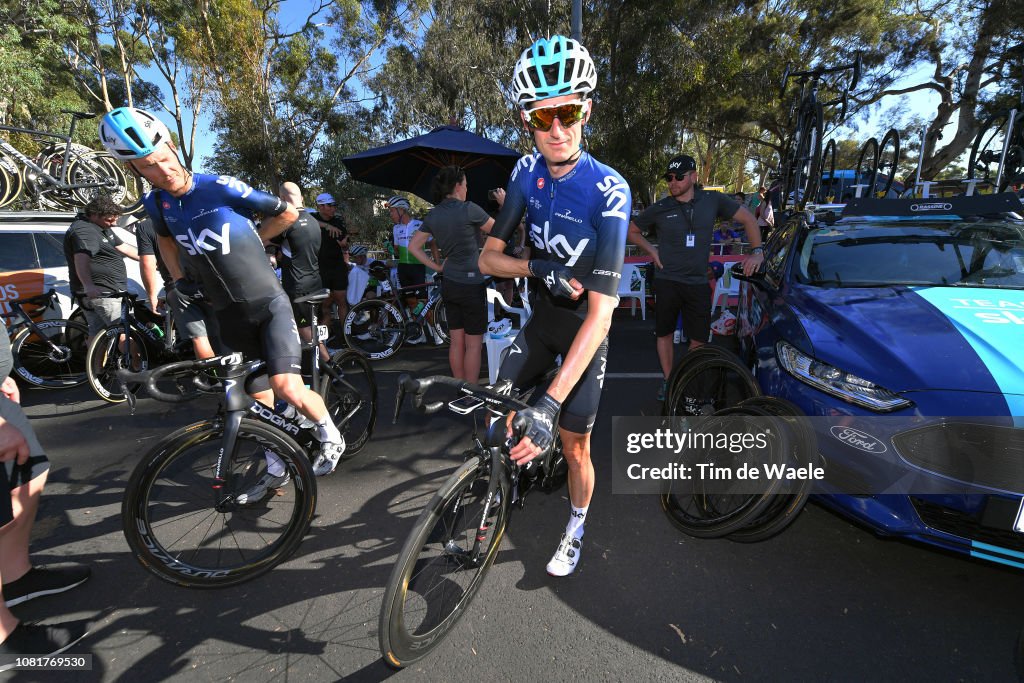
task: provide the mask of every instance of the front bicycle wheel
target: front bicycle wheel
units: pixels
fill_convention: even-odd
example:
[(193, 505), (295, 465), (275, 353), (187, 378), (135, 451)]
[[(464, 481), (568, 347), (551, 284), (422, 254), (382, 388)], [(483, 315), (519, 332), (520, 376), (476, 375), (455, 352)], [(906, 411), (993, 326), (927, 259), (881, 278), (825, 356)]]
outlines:
[(2, 151), (0, 151), (0, 208), (5, 207), (15, 202), (21, 195), (24, 184), (20, 164), (15, 160)]
[(347, 460), (359, 452), (371, 436), (375, 423), (377, 408), (377, 386), (373, 370), (368, 361), (358, 353), (350, 350), (343, 350), (335, 353), (324, 368), (320, 384), (320, 392), (332, 421), (336, 424), (345, 440), (346, 447), (342, 459)]
[[(989, 116), (980, 127), (972, 145), (968, 163), (968, 177), (980, 179), (994, 183), (997, 178), (1009, 121), (1009, 114), (1005, 112)], [(999, 191), (997, 187), (994, 191)]]
[(134, 393), (140, 388), (138, 384), (125, 385), (117, 375), (118, 370), (125, 369), (134, 372), (140, 372), (149, 368), (148, 350), (143, 338), (136, 330), (130, 330), (126, 343), (122, 344), (120, 338), (123, 332), (123, 325), (112, 325), (94, 337), (89, 346), (86, 358), (86, 370), (89, 383), (99, 398), (111, 403), (121, 403), (127, 399), (126, 391)]
[(86, 365), (88, 338), (88, 326), (67, 320), (59, 319), (41, 321), (25, 327), (16, 334), (11, 344), (14, 371), (21, 379), (35, 387), (54, 389), (78, 386), (87, 380)]
[(369, 360), (381, 360), (391, 356), (398, 351), (405, 339), (404, 331), (405, 323), (398, 309), (387, 301), (379, 299), (371, 299), (359, 303), (351, 308), (345, 319), (344, 330), (346, 341), (350, 348)]
[[(294, 441), (272, 428), (251, 420), (242, 420), (234, 450), (224, 464), (221, 483), (214, 480), (224, 432), (221, 420), (198, 422), (178, 430), (153, 447), (131, 474), (122, 506), (123, 532), (134, 555), (146, 569), (164, 581), (191, 588), (218, 588), (240, 584), (264, 573), (294, 554), (310, 526), (316, 506), (317, 486), (308, 458)], [(236, 502), (240, 493), (250, 491), (267, 471), (266, 452), (276, 453), (287, 475), (262, 497), (246, 505)]]
[(494, 561), (507, 524), (511, 503), (510, 485), (507, 472), (494, 473), (489, 458), (482, 456), (467, 461), (448, 479), (421, 514), (401, 552), (387, 584), (379, 620), (379, 646), (385, 661), (393, 667), (404, 667), (424, 657), (443, 640), (464, 613)]
[(808, 203), (817, 204), (817, 192), (821, 179), (821, 165), (823, 142), (823, 112), (820, 104), (815, 104), (813, 110), (805, 114), (805, 133), (796, 152), (796, 164), (794, 206), (800, 210)]

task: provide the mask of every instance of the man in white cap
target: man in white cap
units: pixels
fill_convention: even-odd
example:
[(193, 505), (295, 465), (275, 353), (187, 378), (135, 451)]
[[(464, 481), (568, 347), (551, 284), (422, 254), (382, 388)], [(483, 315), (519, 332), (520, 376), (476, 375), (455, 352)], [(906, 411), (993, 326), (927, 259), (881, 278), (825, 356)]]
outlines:
[(337, 202), (330, 193), (321, 193), (316, 198), (317, 211), (310, 214), (319, 224), (322, 232), (319, 259), (320, 272), (323, 285), (331, 291), (331, 296), (322, 303), (321, 318), (324, 325), (330, 326), (332, 319), (332, 305), (337, 304), (339, 320), (344, 320), (347, 313), (347, 299), (348, 269), (345, 257), (349, 232), (342, 216), (337, 213)]

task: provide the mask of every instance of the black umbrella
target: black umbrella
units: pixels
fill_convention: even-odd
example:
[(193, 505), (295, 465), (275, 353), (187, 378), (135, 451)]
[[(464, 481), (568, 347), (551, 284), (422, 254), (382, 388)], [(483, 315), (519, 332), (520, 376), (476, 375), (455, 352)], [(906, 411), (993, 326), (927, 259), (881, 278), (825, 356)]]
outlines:
[(465, 170), (468, 184), (468, 199), (483, 207), (487, 206), (489, 190), (506, 186), (510, 174), (521, 154), (457, 126), (441, 126), (426, 134), (347, 157), (342, 160), (354, 179), (380, 186), (411, 192), (433, 204), (431, 184), (439, 169), (447, 165), (459, 165)]

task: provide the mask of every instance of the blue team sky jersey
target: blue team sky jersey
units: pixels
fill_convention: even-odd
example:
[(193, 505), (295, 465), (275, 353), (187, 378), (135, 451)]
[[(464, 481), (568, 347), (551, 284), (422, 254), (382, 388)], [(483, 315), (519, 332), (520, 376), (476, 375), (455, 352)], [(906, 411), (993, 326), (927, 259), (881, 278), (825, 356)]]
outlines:
[(255, 189), (234, 177), (193, 174), (191, 189), (179, 199), (164, 191), (154, 190), (145, 196), (143, 202), (158, 234), (173, 237), (190, 262), (201, 274), (205, 291), (216, 309), (224, 308), (232, 302), (262, 305), (284, 292), (270, 265), (252, 219), (254, 213), (270, 216), (279, 215), (285, 208), (285, 203), (277, 197)]
[(569, 267), (585, 289), (615, 297), (621, 279), (628, 226), (631, 213), (631, 191), (620, 174), (584, 152), (573, 169), (561, 178), (553, 179), (542, 156), (536, 152), (521, 159), (512, 174), (506, 194), (506, 198), (492, 235), (507, 242), (525, 210), (532, 258), (556, 261)]

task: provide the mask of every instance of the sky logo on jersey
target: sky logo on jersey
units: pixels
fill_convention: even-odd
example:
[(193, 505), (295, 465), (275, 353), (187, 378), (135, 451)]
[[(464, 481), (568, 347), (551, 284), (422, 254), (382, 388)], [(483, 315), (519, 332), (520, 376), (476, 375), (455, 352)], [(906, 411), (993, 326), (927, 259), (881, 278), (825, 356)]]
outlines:
[(524, 155), (517, 163), (511, 176), (511, 182), (515, 181), (520, 171), (524, 169), (529, 173), (532, 173), (535, 167), (539, 157), (539, 154)]
[(230, 223), (225, 223), (220, 234), (210, 229), (204, 228), (197, 237), (190, 227), (185, 235), (176, 235), (175, 239), (179, 242), (189, 255), (193, 256), (201, 254), (200, 250), (213, 252), (220, 251), (225, 255), (230, 253), (230, 243), (229, 239), (230, 229)]
[(614, 176), (608, 175), (601, 181), (596, 183), (596, 187), (603, 193), (606, 201), (606, 210), (602, 211), (602, 216), (627, 219), (626, 206), (629, 201), (629, 189), (627, 184)]
[(229, 188), (239, 193), (242, 199), (247, 197), (252, 193), (253, 188), (237, 178), (222, 175), (217, 178), (216, 183), (221, 185), (225, 185)]
[(577, 262), (591, 238), (584, 238), (573, 247), (563, 234), (550, 235), (550, 223), (545, 221), (543, 229), (532, 223), (530, 227), (530, 237), (537, 248), (555, 255), (560, 259), (565, 260), (565, 265), (571, 267)]

